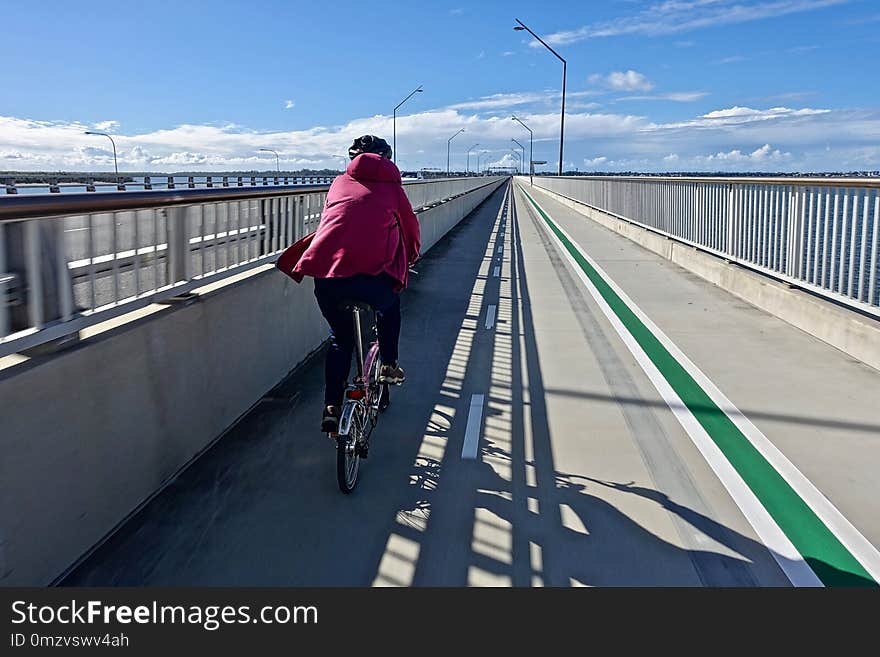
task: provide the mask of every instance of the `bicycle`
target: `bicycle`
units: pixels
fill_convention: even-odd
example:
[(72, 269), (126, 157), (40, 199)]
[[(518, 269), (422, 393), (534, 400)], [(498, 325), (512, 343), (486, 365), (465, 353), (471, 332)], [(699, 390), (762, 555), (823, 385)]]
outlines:
[[(344, 304), (345, 309), (352, 313), (356, 343), (357, 376), (346, 388), (337, 433), (328, 434), (336, 443), (337, 480), (341, 491), (346, 494), (351, 493), (357, 482), (360, 464), (360, 460), (368, 458), (370, 437), (378, 422), (378, 415), (390, 405), (389, 385), (378, 381), (382, 363), (376, 336), (375, 312), (367, 303), (350, 301)], [(361, 313), (370, 313), (372, 320), (372, 339), (365, 356), (361, 323)]]

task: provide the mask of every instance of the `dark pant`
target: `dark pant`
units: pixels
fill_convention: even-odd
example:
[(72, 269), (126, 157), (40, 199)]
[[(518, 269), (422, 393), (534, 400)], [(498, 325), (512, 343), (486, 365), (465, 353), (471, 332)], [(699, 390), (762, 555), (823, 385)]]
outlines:
[[(392, 363), (398, 360), (398, 345), (401, 321), (399, 295), (393, 291), (394, 280), (385, 273), (376, 276), (364, 275), (342, 278), (316, 278), (314, 290), (320, 309), (331, 329), (330, 344), (325, 363), (325, 405), (341, 405), (355, 345), (355, 335), (351, 311), (344, 308), (344, 301), (360, 301), (368, 304), (377, 311), (377, 328), (380, 353), (383, 363)], [(369, 323), (362, 316), (362, 333), (368, 329)]]

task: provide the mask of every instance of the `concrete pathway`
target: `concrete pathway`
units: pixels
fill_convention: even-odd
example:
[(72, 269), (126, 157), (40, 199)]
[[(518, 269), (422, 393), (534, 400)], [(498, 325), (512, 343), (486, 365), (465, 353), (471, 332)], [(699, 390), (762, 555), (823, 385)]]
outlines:
[(322, 358), (306, 363), (67, 578), (70, 585), (489, 585), (512, 586), (645, 585), (790, 585), (791, 577), (721, 480), (560, 248), (538, 207), (564, 230), (868, 540), (880, 545), (880, 509), (869, 478), (880, 464), (880, 431), (875, 410), (880, 374), (803, 333), (751, 307), (530, 189), (531, 201), (512, 185), (501, 188), (436, 246), (419, 266), (420, 276), (405, 294), (401, 350), (407, 385), (392, 391), (392, 406), (381, 419), (355, 494), (346, 497), (336, 490), (333, 445), (315, 429), (320, 418)]

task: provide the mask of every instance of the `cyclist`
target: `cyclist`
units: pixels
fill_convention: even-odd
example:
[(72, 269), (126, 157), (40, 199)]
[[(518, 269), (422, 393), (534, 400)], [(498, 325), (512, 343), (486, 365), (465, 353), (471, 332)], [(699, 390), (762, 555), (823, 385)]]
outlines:
[(319, 226), (313, 238), (293, 269), (293, 274), (313, 276), (315, 280), (314, 292), (321, 311), (330, 326), (330, 346), (326, 357), (324, 407), (321, 426), (323, 432), (337, 432), (344, 392), (350, 369), (355, 337), (351, 315), (344, 307), (344, 301), (351, 300), (367, 303), (376, 310), (379, 347), (382, 363), (379, 379), (381, 383), (400, 384), (405, 380), (405, 374), (398, 362), (398, 343), (401, 324), (399, 292), (407, 286), (409, 268), (420, 256), (420, 226), (401, 184), (401, 173), (391, 160), (392, 150), (386, 141), (373, 135), (365, 135), (354, 140), (348, 152), (351, 160), (344, 174), (334, 180), (329, 190)]

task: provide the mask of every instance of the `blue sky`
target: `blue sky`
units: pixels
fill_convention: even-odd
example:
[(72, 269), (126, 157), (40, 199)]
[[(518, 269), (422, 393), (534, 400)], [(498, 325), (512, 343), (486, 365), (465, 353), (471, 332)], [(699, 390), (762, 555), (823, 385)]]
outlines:
[(880, 97), (877, 68), (880, 52), (880, 0), (611, 0), (574, 2), (259, 2), (92, 2), (85, 6), (66, 2), (4, 3), (0, 60), (5, 64), (0, 104), (0, 169), (113, 169), (108, 140), (82, 135), (83, 129), (108, 129), (117, 141), (121, 169), (166, 171), (268, 168), (272, 163), (258, 147), (276, 148), (285, 168), (337, 166), (353, 137), (368, 132), (391, 138), (391, 109), (420, 83), (425, 88), (398, 111), (398, 164), (409, 169), (446, 166), (446, 139), (462, 127), (467, 131), (453, 140), (453, 168), (464, 169), (464, 152), (475, 142), (484, 162), (508, 163), (512, 137), (528, 146), (528, 133), (509, 118), (514, 112), (535, 131), (535, 158), (549, 161), (544, 170), (557, 168), (561, 63), (512, 25), (517, 17), (546, 39), (568, 60), (565, 166), (582, 171), (751, 170), (784, 171), (880, 169)]

